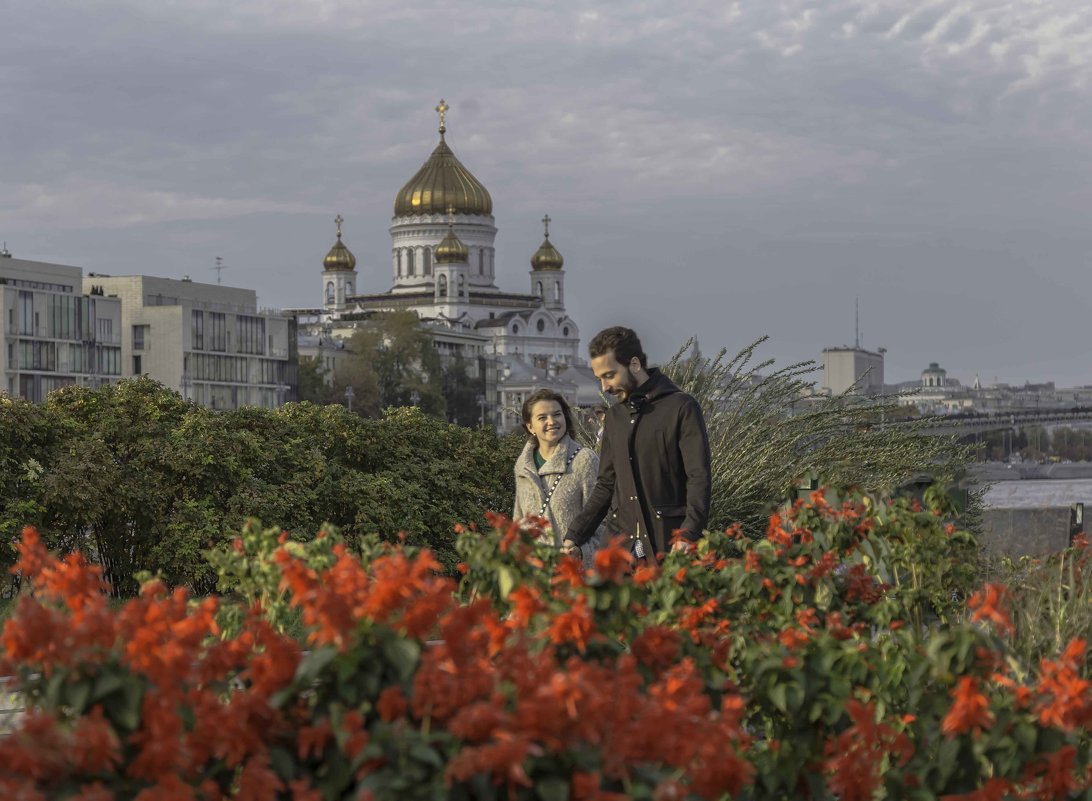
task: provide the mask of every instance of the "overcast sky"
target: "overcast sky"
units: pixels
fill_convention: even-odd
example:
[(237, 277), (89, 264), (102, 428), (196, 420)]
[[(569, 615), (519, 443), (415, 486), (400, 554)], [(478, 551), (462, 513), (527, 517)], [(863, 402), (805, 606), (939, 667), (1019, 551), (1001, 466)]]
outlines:
[(395, 194), (435, 147), (438, 99), (448, 102), (448, 142), (495, 200), (498, 284), (508, 291), (529, 291), (528, 260), (542, 239), (540, 217), (550, 213), (552, 239), (565, 258), (568, 309), (587, 339), (606, 324), (636, 327), (653, 359), (664, 359), (694, 333), (707, 353), (771, 335), (762, 352), (781, 363), (820, 358), (823, 346), (853, 344), (855, 297), (864, 347), (887, 347), (887, 381), (914, 379), (933, 360), (961, 380), (1092, 384), (1092, 7), (1083, 0), (923, 2), (878, 0), (547, 3), (312, 0), (134, 0), (130, 2), (0, 0), (0, 235), (16, 257), (75, 264), (87, 270), (215, 280), (214, 258), (225, 260), (224, 283), (256, 288), (263, 307), (317, 305), (321, 300), (321, 260), (334, 238), (333, 217), (344, 215), (344, 239), (357, 257), (361, 291), (385, 291), (391, 285), (389, 224)]

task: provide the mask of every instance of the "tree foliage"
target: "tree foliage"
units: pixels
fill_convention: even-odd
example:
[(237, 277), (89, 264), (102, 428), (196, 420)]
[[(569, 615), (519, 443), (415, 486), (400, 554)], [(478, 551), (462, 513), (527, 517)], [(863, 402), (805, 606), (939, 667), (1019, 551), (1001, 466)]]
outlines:
[(179, 395), (144, 377), (96, 389), (69, 387), (51, 394), (44, 407), (9, 399), (0, 400), (0, 566), (14, 562), (13, 540), (23, 525), (39, 526), (50, 548), (80, 551), (101, 565), (116, 595), (131, 595), (137, 588), (133, 575), (144, 570), (159, 574), (171, 585), (187, 585), (200, 594), (215, 587), (215, 574), (203, 555), (258, 514), (298, 537), (309, 538), (325, 523), (336, 525), (350, 542), (369, 532), (430, 546), (448, 570), (454, 567), (453, 527), (459, 521), (482, 520), (483, 509), (511, 509), (512, 467), (518, 447), (490, 431), (458, 428), (413, 409), (391, 408), (379, 419), (364, 419), (338, 405), (289, 404), (277, 410), (247, 408), (222, 413), (184, 402)]

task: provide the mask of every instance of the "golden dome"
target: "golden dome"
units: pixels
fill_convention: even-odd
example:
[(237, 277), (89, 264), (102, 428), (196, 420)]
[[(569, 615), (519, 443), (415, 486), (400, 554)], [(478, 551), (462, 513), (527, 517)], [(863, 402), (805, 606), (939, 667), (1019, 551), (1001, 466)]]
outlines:
[(325, 257), (323, 261), (324, 270), (339, 270), (350, 271), (355, 269), (356, 263), (355, 257), (341, 240), (341, 224), (343, 220), (339, 214), (335, 220), (337, 227), (337, 240)]
[(448, 207), (453, 207), (456, 214), (491, 216), (492, 202), (489, 192), (458, 160), (446, 143), (444, 136), (446, 129), (444, 115), (448, 108), (442, 99), (436, 110), (440, 112), (440, 141), (426, 162), (398, 193), (394, 203), (394, 215), (398, 217), (446, 213)]
[(437, 264), (463, 264), (467, 263), (469, 252), (466, 246), (456, 235), (453, 228), (453, 224), (449, 221), (448, 232), (434, 250), (434, 259)]
[(532, 270), (561, 270), (564, 263), (563, 257), (549, 240), (549, 225), (550, 219), (547, 214), (543, 219), (545, 227), (545, 239), (531, 259)]

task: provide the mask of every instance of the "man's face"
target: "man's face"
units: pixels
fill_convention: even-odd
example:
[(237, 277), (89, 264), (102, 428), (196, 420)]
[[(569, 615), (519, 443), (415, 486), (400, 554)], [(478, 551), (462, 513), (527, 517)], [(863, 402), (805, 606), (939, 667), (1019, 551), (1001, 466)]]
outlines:
[(618, 362), (613, 351), (600, 356), (592, 357), (590, 362), (593, 372), (599, 381), (603, 392), (613, 395), (619, 402), (625, 402), (629, 396), (639, 385), (638, 379), (634, 372), (634, 365), (639, 371), (641, 363), (636, 358), (632, 360), (630, 365), (623, 365)]

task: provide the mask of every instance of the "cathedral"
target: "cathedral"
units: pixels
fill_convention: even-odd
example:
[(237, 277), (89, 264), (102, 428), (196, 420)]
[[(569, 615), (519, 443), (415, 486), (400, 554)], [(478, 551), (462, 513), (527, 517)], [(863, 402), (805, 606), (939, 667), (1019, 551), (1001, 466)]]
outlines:
[(530, 257), (527, 292), (509, 292), (498, 287), (494, 241), (497, 233), (491, 195), (482, 183), (459, 161), (445, 139), (448, 106), (442, 99), (436, 109), (439, 115), (439, 142), (422, 166), (395, 195), (391, 228), (391, 286), (385, 293), (361, 294), (355, 257), (342, 239), (341, 216), (336, 217), (337, 237), (322, 263), (322, 307), (294, 310), (300, 327), (300, 354), (325, 358), (327, 367), (336, 367), (336, 351), (357, 322), (376, 312), (407, 310), (414, 312), (431, 334), (443, 360), (459, 355), (469, 362), (481, 362), (490, 409), (501, 430), (513, 427), (504, 414), (536, 387), (549, 386), (566, 395), (574, 405), (588, 405), (598, 399), (594, 380), (580, 355), (580, 329), (565, 311), (564, 259), (550, 239), (549, 216), (543, 217), (544, 239)]
[(342, 239), (339, 217), (337, 239), (323, 262), (323, 318), (335, 319), (374, 311), (411, 310), (432, 326), (482, 337), (486, 352), (500, 356), (511, 355), (540, 366), (579, 364), (579, 328), (565, 311), (564, 259), (550, 240), (549, 217), (544, 217), (544, 240), (531, 257), (527, 292), (510, 292), (498, 288), (494, 242), (497, 232), (490, 192), (457, 158), (445, 140), (447, 103), (439, 102), (439, 142), (423, 165), (396, 194), (391, 227), (391, 288), (379, 294), (360, 294), (355, 258)]

